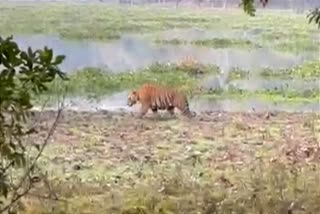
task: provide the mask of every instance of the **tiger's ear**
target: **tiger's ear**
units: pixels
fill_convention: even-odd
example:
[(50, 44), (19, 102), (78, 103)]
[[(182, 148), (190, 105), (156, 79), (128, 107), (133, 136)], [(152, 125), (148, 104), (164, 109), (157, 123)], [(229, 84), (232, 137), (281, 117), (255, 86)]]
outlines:
[(136, 91), (132, 91), (132, 94), (135, 95), (138, 93)]

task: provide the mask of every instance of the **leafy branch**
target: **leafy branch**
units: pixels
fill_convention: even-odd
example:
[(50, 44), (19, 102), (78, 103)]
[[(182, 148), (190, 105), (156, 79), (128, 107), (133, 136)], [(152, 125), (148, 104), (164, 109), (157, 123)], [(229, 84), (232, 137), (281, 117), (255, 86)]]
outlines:
[(320, 8), (315, 8), (314, 10), (310, 12), (307, 16), (309, 23), (310, 24), (312, 22), (316, 23), (318, 26), (319, 29), (320, 27)]
[[(256, 8), (255, 10), (254, 0), (241, 0), (240, 6), (243, 8), (244, 12), (251, 16), (255, 16)], [(312, 10), (308, 13), (307, 17), (309, 24), (313, 22), (318, 25), (318, 28), (320, 28), (320, 9), (319, 7)], [(269, 2), (269, 0), (259, 0), (263, 7), (266, 7)]]
[[(5, 39), (0, 36), (0, 65), (2, 69), (0, 71), (0, 213), (7, 210), (29, 192), (33, 185), (34, 181), (32, 174), (37, 161), (46, 145), (49, 138), (53, 133), (56, 127), (57, 121), (53, 126), (47, 138), (28, 168), (29, 161), (26, 155), (26, 143), (23, 138), (30, 134), (35, 130), (26, 128), (26, 123), (29, 116), (29, 110), (33, 107), (32, 102), (33, 98), (40, 95), (48, 90), (47, 84), (53, 81), (57, 76), (64, 80), (68, 80), (66, 76), (58, 67), (65, 59), (64, 55), (53, 56), (53, 50), (46, 47), (34, 51), (29, 47), (27, 51), (22, 51), (14, 41), (12, 36)], [(9, 178), (10, 173), (17, 176), (21, 170), (26, 172), (20, 180), (15, 176), (12, 182)], [(9, 195), (12, 200), (7, 200)], [(57, 115), (60, 116), (60, 110)]]

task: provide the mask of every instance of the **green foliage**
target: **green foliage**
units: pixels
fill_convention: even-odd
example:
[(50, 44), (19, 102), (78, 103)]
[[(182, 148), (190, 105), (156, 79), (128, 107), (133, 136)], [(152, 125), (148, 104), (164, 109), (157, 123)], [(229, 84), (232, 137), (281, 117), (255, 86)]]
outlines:
[(240, 6), (242, 6), (244, 11), (251, 16), (255, 16), (256, 8), (255, 10), (254, 4), (254, 0), (242, 0), (242, 3), (241, 1)]
[[(256, 9), (255, 8), (254, 4), (254, 0), (242, 0), (240, 4), (241, 7), (243, 7), (243, 10), (248, 14), (251, 16), (255, 16)], [(319, 29), (320, 27), (320, 8), (315, 8), (314, 10), (310, 11), (310, 12), (307, 16), (307, 17), (309, 24), (312, 22), (313, 22), (318, 25)], [(264, 7), (268, 4), (269, 0), (260, 0), (260, 2), (263, 6)]]
[(148, 67), (137, 71), (132, 71), (117, 73), (99, 68), (86, 68), (76, 71), (69, 76), (70, 81), (63, 83), (59, 80), (53, 82), (49, 90), (46, 94), (55, 95), (60, 94), (62, 86), (68, 87), (67, 95), (72, 96), (84, 96), (92, 98), (96, 98), (119, 91), (135, 88), (146, 82), (155, 82), (161, 84), (177, 87), (188, 92), (192, 88), (200, 77), (211, 74), (217, 74), (219, 71), (219, 67), (212, 65), (206, 65), (196, 64), (191, 66), (183, 65), (154, 63)]
[[(223, 88), (218, 87), (218, 91), (212, 89), (204, 83), (208, 77), (213, 77), (220, 74), (220, 69), (215, 65), (205, 65), (193, 60), (189, 61), (188, 60), (180, 63), (155, 63), (147, 67), (135, 71), (131, 70), (130, 71), (117, 73), (99, 68), (86, 68), (75, 71), (69, 75), (69, 81), (63, 82), (56, 80), (51, 83), (48, 91), (40, 97), (36, 97), (36, 101), (41, 101), (49, 96), (53, 98), (61, 94), (61, 89), (67, 88), (65, 95), (69, 97), (77, 97), (99, 99), (104, 96), (127, 90), (133, 89), (146, 82), (152, 82), (175, 87), (190, 95), (207, 96), (213, 97), (216, 99), (242, 99), (253, 98), (283, 102), (313, 102), (319, 100), (319, 90), (315, 88), (306, 91), (294, 88), (291, 89), (287, 88), (271, 90), (267, 90), (262, 86), (255, 91), (247, 90), (242, 90), (237, 87), (231, 90), (230, 86)], [(281, 69), (261, 68), (256, 71), (246, 70), (237, 67), (231, 68), (230, 72), (226, 78), (227, 84), (234, 80), (244, 80), (255, 74), (257, 78), (266, 79), (283, 79), (287, 80), (294, 79), (301, 79), (307, 81), (314, 81), (319, 75), (319, 61), (311, 61), (289, 69)]]
[(320, 8), (317, 8), (315, 9), (308, 14), (307, 17), (309, 21), (309, 23), (313, 22), (317, 24), (319, 29), (320, 27)]
[(267, 89), (251, 90), (253, 91), (240, 89), (233, 86), (229, 86), (228, 90), (218, 89), (214, 89), (202, 90), (201, 97), (209, 99), (234, 99), (239, 101), (254, 98), (254, 99), (282, 103), (289, 103), (293, 104), (310, 103), (317, 103), (320, 98), (319, 89), (300, 90), (290, 89)]
[(62, 55), (54, 57), (52, 49), (46, 47), (42, 50), (38, 50), (34, 51), (29, 47), (27, 51), (22, 51), (14, 41), (12, 36), (4, 39), (0, 36), (0, 66), (2, 67), (0, 73), (0, 155), (1, 159), (0, 166), (0, 197), (7, 197), (12, 184), (8, 179), (8, 171), (12, 168), (20, 168), (26, 165), (25, 147), (22, 141), (24, 136), (30, 133), (30, 130), (25, 130), (24, 125), (28, 116), (27, 111), (33, 107), (31, 100), (32, 96), (37, 96), (48, 90), (47, 84), (53, 81), (57, 75), (62, 79), (66, 79), (65, 75), (58, 67), (66, 57)]
[(316, 79), (319, 77), (320, 73), (320, 62), (318, 61), (308, 61), (310, 62), (306, 62), (301, 65), (296, 66), (290, 69), (282, 69), (274, 70), (267, 68), (263, 69), (261, 72), (261, 76), (265, 78), (273, 78), (294, 79), (298, 79), (300, 78), (305, 80), (312, 79)]

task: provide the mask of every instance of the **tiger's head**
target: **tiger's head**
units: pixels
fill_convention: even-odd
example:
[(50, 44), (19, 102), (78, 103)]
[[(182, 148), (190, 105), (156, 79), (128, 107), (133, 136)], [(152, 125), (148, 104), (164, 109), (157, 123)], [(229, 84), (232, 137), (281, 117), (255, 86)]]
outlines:
[(137, 103), (138, 100), (139, 102), (139, 97), (137, 91), (133, 91), (128, 95), (127, 104), (129, 107), (130, 107)]

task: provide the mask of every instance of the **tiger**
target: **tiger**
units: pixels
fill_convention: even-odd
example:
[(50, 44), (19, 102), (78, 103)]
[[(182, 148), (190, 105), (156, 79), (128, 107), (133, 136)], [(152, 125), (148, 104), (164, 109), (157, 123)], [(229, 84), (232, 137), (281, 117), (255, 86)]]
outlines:
[(182, 66), (183, 68), (183, 66), (188, 67), (194, 67), (198, 65), (199, 65), (198, 59), (197, 61), (195, 58), (188, 56), (184, 57), (178, 64), (178, 66)]
[(144, 83), (139, 89), (131, 91), (128, 96), (127, 101), (127, 106), (131, 107), (140, 101), (141, 105), (140, 113), (138, 117), (141, 118), (146, 115), (146, 114), (150, 108), (153, 113), (157, 113), (159, 109), (160, 110), (167, 110), (172, 117), (174, 114), (174, 108), (178, 108), (184, 116), (190, 118), (194, 117), (197, 113), (190, 111), (189, 104), (187, 98), (183, 93), (179, 92), (175, 89), (150, 83)]

